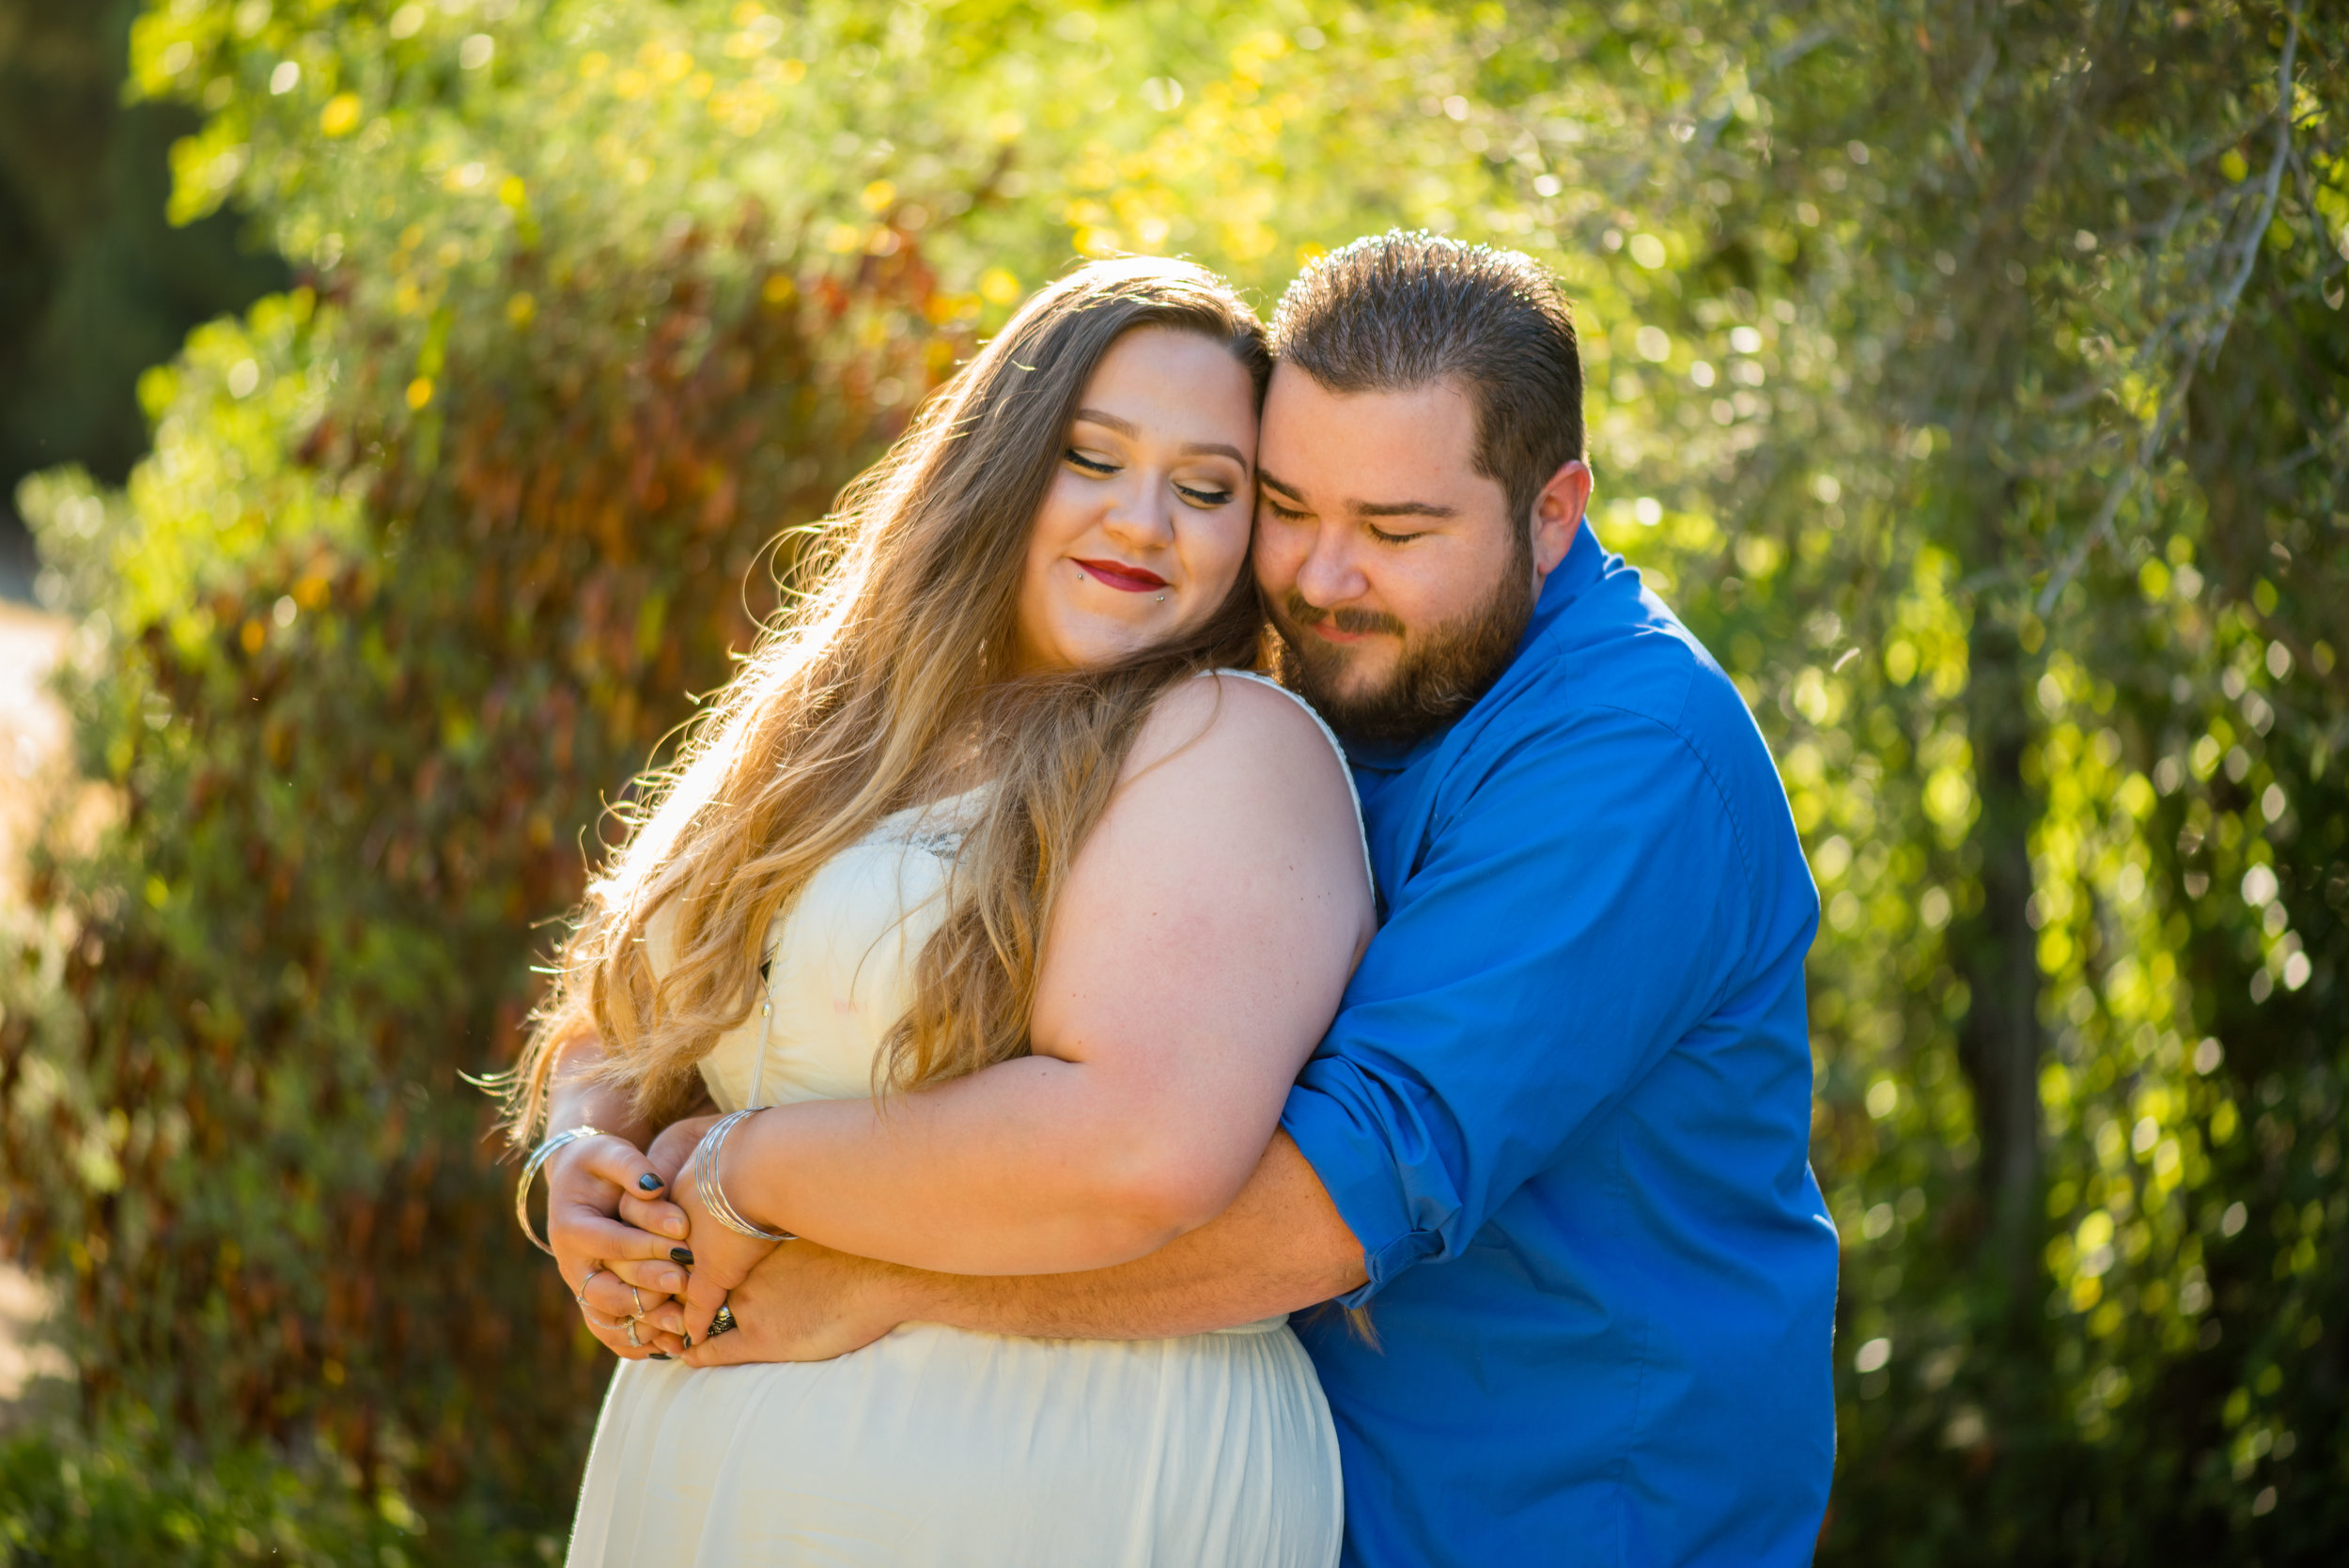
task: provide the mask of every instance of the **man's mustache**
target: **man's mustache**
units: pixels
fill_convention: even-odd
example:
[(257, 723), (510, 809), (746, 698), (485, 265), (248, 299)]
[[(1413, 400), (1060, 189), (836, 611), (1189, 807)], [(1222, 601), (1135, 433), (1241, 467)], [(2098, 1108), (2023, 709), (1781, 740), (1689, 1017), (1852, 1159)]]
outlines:
[(1400, 636), (1405, 632), (1404, 624), (1397, 618), (1385, 613), (1357, 608), (1342, 607), (1332, 610), (1312, 605), (1293, 588), (1285, 597), (1283, 608), (1288, 622), (1300, 628), (1317, 626), (1328, 621), (1339, 631), (1348, 634), (1384, 633)]

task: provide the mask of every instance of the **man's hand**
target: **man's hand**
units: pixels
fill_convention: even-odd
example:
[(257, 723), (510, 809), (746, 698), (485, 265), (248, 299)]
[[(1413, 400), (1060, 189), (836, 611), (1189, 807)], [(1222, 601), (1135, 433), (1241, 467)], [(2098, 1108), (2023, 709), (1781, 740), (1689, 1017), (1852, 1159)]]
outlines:
[(696, 1368), (759, 1362), (827, 1360), (875, 1342), (906, 1319), (914, 1302), (908, 1282), (918, 1277), (912, 1272), (801, 1241), (774, 1248), (727, 1296), (738, 1328), (714, 1339), (699, 1340), (680, 1358)]

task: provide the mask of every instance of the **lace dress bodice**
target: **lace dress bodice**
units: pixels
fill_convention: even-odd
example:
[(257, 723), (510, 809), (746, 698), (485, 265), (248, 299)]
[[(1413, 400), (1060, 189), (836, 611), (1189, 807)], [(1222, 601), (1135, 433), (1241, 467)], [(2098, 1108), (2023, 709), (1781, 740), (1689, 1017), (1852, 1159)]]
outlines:
[(700, 1064), (713, 1099), (721, 1109), (869, 1096), (877, 1061), (887, 1036), (912, 1002), (914, 963), (943, 918), (946, 886), (977, 791), (891, 815), (821, 868), (770, 929), (762, 997), (744, 1022), (720, 1038)]

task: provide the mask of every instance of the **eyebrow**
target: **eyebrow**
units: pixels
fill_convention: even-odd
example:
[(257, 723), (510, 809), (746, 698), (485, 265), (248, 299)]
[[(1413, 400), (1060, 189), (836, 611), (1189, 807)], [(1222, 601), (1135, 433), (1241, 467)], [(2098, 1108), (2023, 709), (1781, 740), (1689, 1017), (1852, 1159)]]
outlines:
[(1258, 481), (1264, 488), (1276, 491), (1291, 500), (1302, 502), (1304, 498), (1297, 489), (1259, 467), (1257, 474)]
[[(1351, 501), (1346, 508), (1353, 516), (1370, 518), (1403, 517), (1453, 518), (1458, 516), (1456, 507), (1418, 501), (1384, 502)], [(1256, 474), (1262, 486), (1301, 505), (1306, 500), (1298, 489), (1260, 468)]]
[[(1099, 410), (1080, 408), (1071, 420), (1096, 424), (1138, 440), (1142, 431), (1131, 422)], [(1250, 467), (1248, 458), (1236, 447), (1224, 443), (1189, 442), (1180, 449), (1184, 454), (1225, 457), (1239, 464), (1244, 471)]]

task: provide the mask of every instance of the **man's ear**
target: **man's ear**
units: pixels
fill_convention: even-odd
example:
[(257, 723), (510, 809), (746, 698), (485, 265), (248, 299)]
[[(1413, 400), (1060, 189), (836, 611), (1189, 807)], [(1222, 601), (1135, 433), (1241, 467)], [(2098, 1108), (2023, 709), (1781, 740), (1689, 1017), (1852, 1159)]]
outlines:
[(1594, 483), (1591, 468), (1581, 459), (1570, 459), (1560, 467), (1539, 493), (1532, 507), (1531, 542), (1537, 572), (1545, 578), (1564, 559), (1584, 516)]

